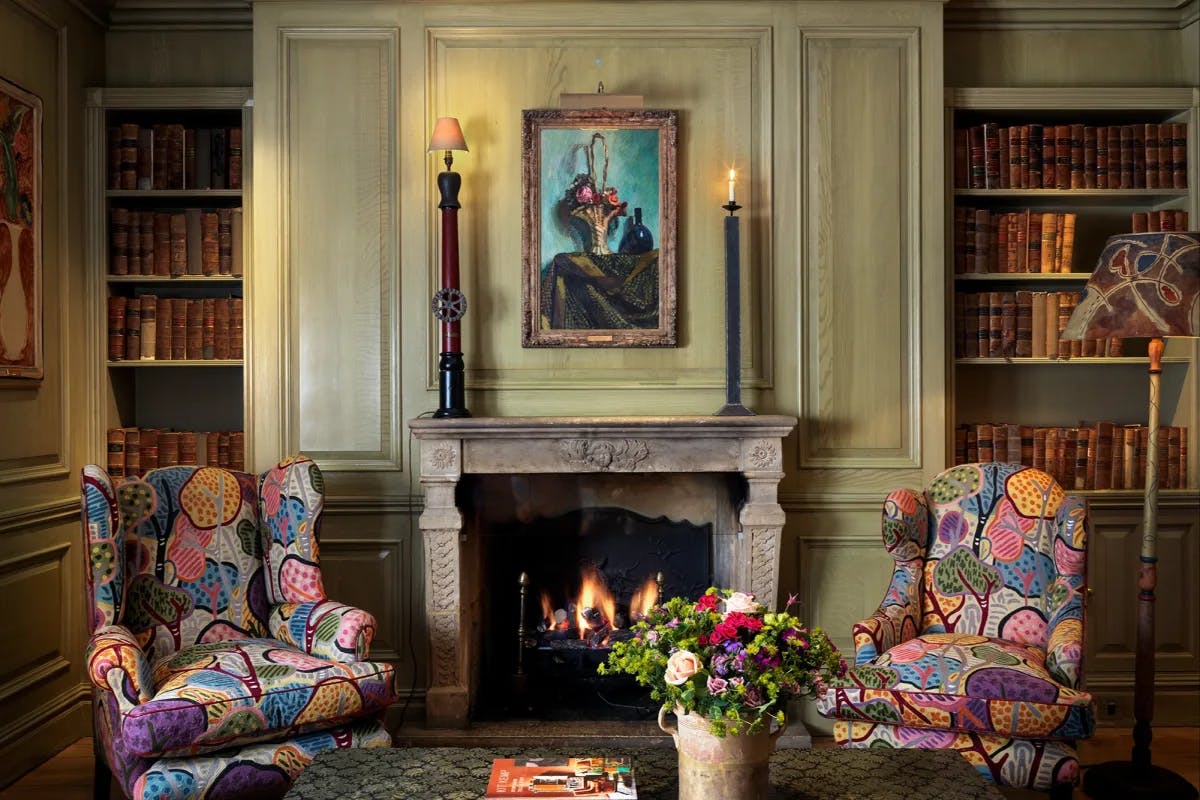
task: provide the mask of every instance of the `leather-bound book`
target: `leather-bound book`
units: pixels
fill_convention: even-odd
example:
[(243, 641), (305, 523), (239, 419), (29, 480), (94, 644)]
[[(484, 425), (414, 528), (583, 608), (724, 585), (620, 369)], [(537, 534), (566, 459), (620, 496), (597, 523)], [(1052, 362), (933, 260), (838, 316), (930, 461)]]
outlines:
[(1098, 135), (1096, 126), (1083, 126), (1083, 176), (1085, 188), (1098, 188)]
[(1146, 485), (1145, 475), (1147, 466), (1149, 431), (1148, 427), (1140, 424), (1137, 428), (1137, 465), (1135, 473), (1135, 489), (1144, 489)]
[(1144, 126), (1140, 125), (1131, 125), (1132, 133), (1133, 188), (1146, 188), (1146, 173), (1144, 133)]
[(1133, 212), (1131, 223), (1133, 233), (1141, 233), (1148, 232), (1148, 212)]
[(231, 456), (231, 432), (227, 431), (222, 431), (217, 434), (218, 444), (218, 464), (222, 467), (228, 469), (232, 469)]
[(1003, 463), (1009, 461), (1008, 454), (1008, 449), (1007, 426), (1003, 424), (992, 426), (992, 433), (993, 461)]
[[(1079, 339), (1069, 340), (1069, 357), (1076, 358), (1082, 356), (1082, 347), (1083, 341)], [(1069, 292), (1068, 320), (1071, 314), (1073, 314), (1078, 304), (1078, 294), (1074, 292)]]
[(973, 270), (974, 262), (974, 250), (973, 229), (970, 233), (970, 239), (968, 239), (968, 213), (973, 226), (973, 208), (956, 205), (954, 209), (954, 234), (953, 257), (955, 274), (965, 274)]
[[(1063, 474), (1062, 486), (1077, 489), (1082, 489), (1084, 485), (1078, 485), (1077, 476), (1081, 477), (1086, 481), (1086, 431), (1084, 432), (1082, 454), (1080, 453), (1078, 428), (1066, 428), (1060, 435), (1060, 444), (1063, 450), (1062, 466)], [(1082, 457), (1083, 465), (1079, 464)]]
[(224, 360), (229, 359), (231, 350), (230, 333), (230, 303), (229, 298), (216, 298), (214, 302), (214, 358)]
[(1064, 485), (1061, 478), (1061, 451), (1059, 444), (1058, 429), (1054, 427), (1045, 428), (1045, 471), (1051, 475), (1060, 485)]
[(106, 435), (107, 445), (106, 470), (110, 477), (117, 480), (126, 476), (125, 440), (125, 431), (121, 428), (109, 428)]
[(167, 124), (157, 124), (152, 127), (154, 144), (153, 155), (153, 190), (163, 190), (171, 188), (169, 182), (168, 158), (169, 138)]
[(215, 341), (215, 298), (203, 298), (202, 303), (202, 335), (201, 358), (209, 360), (214, 359)]
[(1106, 189), (1110, 188), (1108, 183), (1109, 165), (1108, 134), (1109, 128), (1105, 126), (1100, 126), (1095, 129), (1096, 157), (1096, 179), (1095, 188)]
[(1033, 428), (1032, 441), (1031, 466), (1035, 469), (1047, 471), (1046, 458), (1046, 447), (1047, 429), (1043, 427)]
[(1106, 128), (1107, 135), (1108, 177), (1107, 189), (1121, 189), (1122, 154), (1121, 149), (1121, 126), (1111, 125)]
[(1158, 213), (1152, 211), (1147, 213), (1147, 232), (1160, 232), (1160, 217)]
[(1123, 357), (1123, 339), (1118, 337), (1111, 337), (1106, 340), (1107, 346), (1107, 357)]
[(966, 438), (966, 463), (976, 463), (980, 461), (978, 453), (977, 435), (976, 430), (974, 425), (964, 425), (967, 429)]
[(155, 212), (153, 219), (153, 239), (154, 245), (153, 254), (154, 274), (160, 276), (167, 277), (171, 275), (171, 214), (164, 212)]
[(996, 123), (985, 123), (983, 127), (985, 170), (985, 188), (992, 189), (997, 189), (1001, 187), (1001, 168), (1000, 135), (999, 128)]
[(1045, 296), (1046, 304), (1046, 357), (1051, 358), (1059, 358), (1058, 322), (1059, 318), (1059, 298), (1057, 292), (1047, 292)]
[(211, 143), (211, 128), (197, 128), (194, 133), (196, 154), (195, 159), (195, 188), (202, 190), (213, 188), (211, 182), (212, 178)]
[(186, 360), (203, 360), (203, 299), (188, 299), (186, 317)]
[(1033, 292), (1030, 299), (1031, 311), (1031, 338), (1030, 355), (1035, 358), (1043, 358), (1047, 357), (1046, 344), (1046, 309), (1045, 292)]
[(1142, 126), (1143, 134), (1142, 140), (1144, 149), (1143, 159), (1146, 171), (1145, 188), (1159, 188), (1159, 155), (1158, 124), (1148, 123)]
[(1027, 358), (1032, 357), (1033, 333), (1033, 293), (1029, 291), (1016, 291), (1015, 295), (1016, 307), (1016, 325), (1015, 356), (1019, 358)]
[(243, 300), (239, 297), (230, 298), (230, 358), (239, 360), (244, 357), (243, 340)]
[(218, 214), (218, 272), (222, 275), (232, 275), (232, 218), (230, 209), (219, 209)]
[(1175, 210), (1175, 229), (1179, 231), (1190, 231), (1188, 212), (1185, 210)]
[(243, 431), (231, 431), (229, 441), (229, 468), (234, 471), (242, 472), (245, 471), (245, 436)]
[(984, 149), (984, 136), (983, 125), (968, 128), (969, 162), (970, 175), (969, 180), (969, 188), (976, 189), (986, 188), (986, 170)]
[(1179, 488), (1183, 489), (1190, 488), (1187, 468), (1188, 460), (1188, 429), (1180, 426), (1179, 431), (1180, 446), (1179, 444)]
[(970, 188), (970, 150), (968, 129), (958, 128), (953, 131), (953, 188), (958, 189), (965, 189)]
[(119, 190), (121, 186), (121, 126), (109, 126), (106, 131), (107, 149), (107, 190)]
[(1029, 272), (1028, 258), (1030, 226), (1030, 211), (1026, 209), (1020, 212), (1014, 213), (1016, 246), (1015, 261), (1015, 271), (1019, 273), (1025, 273)]
[(989, 270), (990, 254), (991, 250), (990, 243), (991, 218), (988, 209), (975, 209), (974, 238), (974, 273), (979, 274), (986, 274)]
[(999, 357), (1004, 354), (1003, 343), (1003, 291), (990, 291), (988, 295), (989, 321), (989, 338), (988, 357)]
[[(1125, 464), (1124, 427), (1119, 425), (1114, 425), (1111, 434), (1111, 467), (1109, 471), (1109, 482), (1107, 488), (1120, 490), (1127, 488), (1125, 484)], [(1099, 473), (1097, 483), (1099, 484)]]
[(189, 208), (184, 211), (186, 234), (186, 274), (191, 275), (202, 275), (202, 210), (198, 208)]
[(1187, 188), (1187, 124), (1173, 123), (1171, 127), (1172, 135), (1172, 153), (1171, 157), (1172, 177), (1172, 187), (1178, 189)]
[(243, 254), (244, 243), (243, 236), (243, 209), (239, 207), (231, 209), (231, 235), (232, 239), (231, 250), (231, 275), (238, 277), (243, 276), (244, 267)]
[(1058, 271), (1065, 273), (1073, 272), (1073, 259), (1076, 219), (1076, 213), (1063, 213), (1062, 218), (1062, 245), (1061, 252), (1058, 256)]
[(159, 467), (169, 467), (178, 466), (180, 462), (180, 441), (179, 433), (174, 431), (160, 431), (158, 436), (159, 454)]
[(143, 273), (141, 242), (141, 224), (142, 213), (135, 210), (127, 210), (128, 230), (127, 246), (126, 250), (127, 258), (127, 274), (134, 275), (139, 275)]
[(187, 356), (187, 316), (189, 300), (185, 298), (175, 298), (171, 299), (173, 307), (172, 312), (171, 354), (172, 360), (185, 360)]
[(183, 165), (184, 174), (183, 178), (184, 184), (183, 188), (188, 189), (194, 189), (196, 181), (195, 173), (196, 165), (196, 153), (195, 130), (191, 128), (184, 128), (184, 151), (183, 156), (184, 160)]
[(1169, 434), (1170, 428), (1167, 426), (1160, 426), (1158, 433), (1158, 487), (1160, 490), (1170, 488), (1169, 482), (1169, 460), (1168, 456), (1169, 444)]
[(1001, 317), (1001, 356), (1013, 358), (1016, 352), (1018, 319), (1016, 292), (1012, 291), (1003, 291), (1001, 295), (1002, 312)]
[(219, 449), (219, 434), (215, 432), (209, 432), (205, 438), (205, 445), (206, 457), (205, 464), (210, 467), (226, 466), (220, 462)]
[(126, 305), (125, 327), (126, 331), (125, 338), (125, 360), (141, 360), (141, 343), (140, 339), (141, 329), (141, 319), (140, 302), (136, 297), (129, 300)]
[(1102, 422), (1096, 424), (1096, 448), (1094, 489), (1103, 490), (1112, 488), (1112, 477), (1114, 469), (1114, 426), (1112, 422)]
[(185, 212), (172, 212), (170, 216), (170, 275), (175, 276), (182, 276), (188, 274), (187, 253), (187, 218)]
[(172, 298), (161, 298), (161, 301), (156, 303), (156, 337), (154, 355), (156, 360), (170, 360), (172, 356), (172, 334), (173, 302)]
[(141, 266), (140, 275), (155, 275), (155, 213), (150, 211), (143, 211), (139, 213), (140, 223)]
[(1167, 488), (1176, 489), (1183, 488), (1180, 483), (1180, 427), (1171, 425), (1167, 430), (1166, 470), (1167, 476)]
[(1072, 152), (1071, 125), (1056, 125), (1055, 129), (1056, 143), (1056, 156), (1055, 189), (1071, 189), (1071, 174)]
[(1048, 125), (1043, 127), (1042, 166), (1042, 177), (1041, 188), (1052, 189), (1056, 186), (1057, 143), (1056, 134), (1056, 126)]
[(1052, 273), (1057, 271), (1055, 257), (1058, 234), (1057, 226), (1058, 222), (1058, 215), (1053, 212), (1046, 212), (1041, 215), (1041, 273)]
[(1053, 272), (1062, 272), (1063, 237), (1065, 224), (1065, 215), (1061, 213), (1055, 214), (1056, 222), (1053, 262)]
[(1070, 144), (1070, 160), (1069, 181), (1071, 189), (1085, 188), (1085, 126), (1078, 124), (1073, 124), (1069, 126)]
[(1062, 335), (1066, 328), (1073, 309), (1073, 292), (1057, 292), (1058, 306), (1057, 326), (1058, 340), (1057, 357), (1062, 358), (1068, 358), (1071, 354), (1070, 349), (1072, 344), (1067, 340), (1063, 339)]
[(137, 190), (151, 190), (153, 186), (153, 129), (143, 127), (138, 129), (138, 141)]
[(229, 128), (228, 137), (228, 156), (227, 187), (232, 190), (240, 190), (242, 186), (242, 168), (243, 164), (242, 147), (242, 129), (238, 127)]
[(968, 463), (967, 458), (967, 433), (966, 426), (961, 424), (955, 427), (955, 435), (954, 439), (955, 445), (955, 465)]
[(987, 292), (973, 294), (976, 306), (975, 311), (976, 351), (974, 355), (980, 358), (988, 357), (990, 342), (990, 311), (989, 296)]
[(196, 432), (188, 431), (181, 431), (179, 434), (179, 465), (184, 466), (194, 466), (198, 465), (197, 456), (197, 449), (198, 441)]
[(1160, 231), (1166, 232), (1175, 230), (1175, 212), (1172, 210), (1158, 210), (1159, 225), (1158, 226)]
[(202, 231), (201, 250), (201, 266), (203, 275), (209, 276), (219, 274), (219, 218), (217, 212), (203, 212), (201, 222)]
[(1081, 341), (1081, 349), (1080, 356), (1085, 357), (1092, 357), (1097, 355), (1095, 344), (1095, 340), (1091, 339), (1085, 339)]
[(1173, 185), (1173, 137), (1171, 124), (1161, 124), (1157, 126), (1159, 175), (1158, 180), (1159, 187), (1170, 189)]
[(1090, 490), (1095, 488), (1096, 470), (1098, 454), (1098, 434), (1095, 426), (1086, 429), (1085, 437), (1086, 441), (1085, 489)]
[(1011, 181), (1012, 172), (1015, 165), (1014, 162), (1016, 158), (1010, 137), (1014, 129), (1009, 127), (999, 128), (999, 157), (1000, 167), (998, 188), (1004, 189), (1015, 188)]
[(1032, 273), (1039, 273), (1042, 267), (1041, 262), (1042, 254), (1042, 213), (1027, 211), (1028, 219), (1028, 252), (1026, 258), (1026, 271)]
[(129, 477), (139, 476), (142, 472), (140, 456), (140, 431), (137, 427), (124, 428), (125, 440), (125, 474)]
[(1026, 125), (1022, 125), (1017, 127), (1018, 133), (1019, 159), (1019, 171), (1018, 182), (1016, 187), (1021, 189), (1030, 188), (1030, 147), (1029, 130), (1030, 126)]
[(1130, 489), (1138, 489), (1136, 475), (1137, 467), (1138, 425), (1127, 425), (1122, 428), (1123, 448), (1123, 488)]
[(116, 275), (127, 275), (129, 271), (129, 209), (114, 207), (110, 211), (110, 247), (109, 274)]
[(1010, 463), (1022, 463), (1023, 442), (1021, 432), (1022, 428), (1018, 425), (1009, 423), (1004, 425), (1005, 432), (1008, 442), (1006, 457), (1006, 461)]
[(184, 157), (185, 139), (184, 126), (180, 124), (170, 124), (168, 128), (169, 141), (168, 152), (169, 188), (184, 189)]
[(223, 128), (214, 128), (210, 130), (211, 142), (211, 188), (217, 190), (227, 189), (227, 131)]
[(140, 463), (143, 474), (159, 467), (158, 442), (158, 429), (140, 429)]
[[(1015, 263), (1015, 226), (1011, 225), (1011, 213), (1001, 213), (997, 215), (997, 231), (996, 248), (998, 255), (999, 272), (1008, 273), (1014, 271)], [(1011, 231), (1014, 241), (1010, 244), (1009, 237)], [(1013, 263), (1010, 264), (1010, 258)]]
[(145, 294), (140, 297), (141, 327), (141, 344), (140, 359), (145, 360), (154, 360), (156, 352), (157, 330), (157, 299), (155, 295)]
[(139, 126), (135, 124), (120, 124), (120, 190), (133, 190), (137, 189), (138, 165), (138, 144)]
[(1119, 189), (1129, 189), (1135, 187), (1134, 170), (1134, 146), (1133, 125), (1122, 125), (1120, 129), (1120, 158), (1121, 168)]
[(995, 458), (993, 434), (994, 426), (990, 424), (977, 424), (975, 427), (978, 452), (978, 460), (982, 463), (993, 462)]
[(1027, 126), (1028, 134), (1028, 175), (1026, 187), (1033, 189), (1042, 188), (1043, 142), (1043, 126), (1035, 123)]

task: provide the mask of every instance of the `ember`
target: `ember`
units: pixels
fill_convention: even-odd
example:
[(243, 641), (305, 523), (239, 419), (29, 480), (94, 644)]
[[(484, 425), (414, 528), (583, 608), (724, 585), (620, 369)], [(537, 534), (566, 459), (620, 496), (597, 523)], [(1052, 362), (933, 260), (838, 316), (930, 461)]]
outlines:
[(541, 619), (537, 629), (541, 635), (537, 646), (548, 646), (553, 649), (608, 648), (614, 639), (626, 638), (631, 635), (628, 626), (644, 617), (657, 601), (659, 591), (657, 579), (650, 577), (633, 594), (628, 606), (618, 607), (617, 599), (609, 589), (603, 575), (593, 565), (582, 568), (581, 587), (575, 600), (567, 603), (565, 608), (556, 608), (550, 594), (544, 591), (540, 593)]

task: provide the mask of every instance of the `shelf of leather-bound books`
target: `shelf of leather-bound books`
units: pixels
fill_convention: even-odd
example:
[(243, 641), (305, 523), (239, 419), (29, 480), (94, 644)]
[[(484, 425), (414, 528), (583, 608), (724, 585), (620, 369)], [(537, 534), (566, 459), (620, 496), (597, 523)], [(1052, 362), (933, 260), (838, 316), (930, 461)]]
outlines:
[[(1086, 366), (1139, 365), (1145, 368), (1148, 363), (1147, 357), (1121, 356), (1115, 357), (1099, 356), (1084, 356), (1057, 358), (1039, 357), (1017, 357), (988, 357), (958, 358), (955, 363), (961, 365), (1055, 366)], [(1187, 365), (1191, 359), (1184, 357), (1165, 357), (1161, 360), (1164, 365), (1179, 364)]]
[(178, 275), (172, 276), (140, 275), (106, 275), (106, 281), (110, 284), (156, 285), (167, 286), (236, 286), (242, 284), (244, 278), (239, 275)]
[(242, 189), (182, 189), (155, 189), (133, 190), (112, 189), (106, 190), (105, 196), (111, 199), (192, 199), (200, 201), (206, 201), (210, 199), (240, 199), (242, 195)]
[(1081, 283), (1086, 282), (1092, 274), (1084, 272), (1050, 273), (999, 273), (987, 273), (955, 274), (955, 281), (962, 283), (991, 282), (1014, 283), (1051, 283), (1055, 282), (1070, 283)]
[(242, 359), (217, 359), (149, 360), (123, 360), (115, 361), (111, 360), (106, 362), (108, 367), (117, 368), (177, 368), (181, 367), (194, 368), (210, 368), (241, 367), (244, 363)]

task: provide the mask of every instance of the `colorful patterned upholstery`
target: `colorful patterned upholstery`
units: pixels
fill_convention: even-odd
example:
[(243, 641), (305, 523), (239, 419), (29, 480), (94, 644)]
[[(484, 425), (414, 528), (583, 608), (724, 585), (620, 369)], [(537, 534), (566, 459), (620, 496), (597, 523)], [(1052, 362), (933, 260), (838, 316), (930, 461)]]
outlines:
[(392, 666), (365, 661), (376, 625), (370, 613), (329, 601), (324, 594), (316, 546), (323, 503), (323, 478), (315, 462), (302, 457), (285, 460), (261, 477), (214, 468), (178, 467), (159, 469), (115, 486), (100, 467), (83, 468), (84, 521), (91, 564), (86, 580), (91, 604), (88, 673), (94, 688), (97, 736), (107, 761), (128, 793), (138, 798), (278, 797), (317, 752), (337, 747), (389, 746), (391, 740), (379, 718), (395, 697)]
[(844, 746), (943, 747), (959, 750), (987, 776), (1004, 785), (1040, 789), (1077, 779), (1078, 763), (1072, 741), (1094, 733), (1092, 698), (1081, 686), (1085, 581), (1086, 503), (1065, 494), (1047, 473), (1011, 464), (972, 464), (954, 467), (937, 476), (922, 496), (903, 489), (890, 494), (884, 504), (883, 539), (895, 562), (891, 581), (879, 610), (853, 627), (856, 665), (817, 702), (821, 714), (838, 719), (834, 736)]

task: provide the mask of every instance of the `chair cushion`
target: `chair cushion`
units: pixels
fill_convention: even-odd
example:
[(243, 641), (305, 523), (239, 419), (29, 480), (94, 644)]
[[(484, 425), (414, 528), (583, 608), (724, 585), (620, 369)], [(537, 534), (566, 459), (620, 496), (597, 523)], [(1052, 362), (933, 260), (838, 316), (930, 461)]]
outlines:
[(380, 711), (394, 700), (392, 666), (370, 662), (339, 663), (317, 658), (273, 639), (238, 639), (192, 645), (160, 661), (153, 670), (154, 692), (152, 699), (127, 711), (122, 722), (123, 747), (129, 754), (143, 757), (200, 753), (339, 725)]
[(825, 716), (932, 729), (999, 733), (1012, 737), (1073, 739), (1092, 735), (1094, 725), (1091, 695), (1057, 684), (1045, 669), (1045, 652), (1040, 648), (977, 635), (940, 633), (919, 636), (894, 647), (868, 663), (854, 667), (819, 699), (819, 709)]

